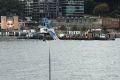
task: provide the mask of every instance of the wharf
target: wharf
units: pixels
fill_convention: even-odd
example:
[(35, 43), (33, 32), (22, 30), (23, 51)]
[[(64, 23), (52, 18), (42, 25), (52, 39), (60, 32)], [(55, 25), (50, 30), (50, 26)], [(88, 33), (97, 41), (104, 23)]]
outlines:
[(65, 38), (58, 38), (61, 40), (115, 40), (115, 38), (98, 38), (100, 37), (96, 38), (76, 38), (72, 37), (68, 38), (64, 37)]

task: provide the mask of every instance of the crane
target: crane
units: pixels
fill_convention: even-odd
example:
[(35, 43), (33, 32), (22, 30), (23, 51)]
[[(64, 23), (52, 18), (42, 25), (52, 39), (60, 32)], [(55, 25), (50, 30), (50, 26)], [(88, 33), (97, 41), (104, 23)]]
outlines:
[(56, 34), (53, 28), (50, 24), (50, 19), (49, 21), (47, 17), (43, 18), (42, 21), (45, 29), (46, 27), (47, 31), (54, 40), (59, 40), (59, 39)]

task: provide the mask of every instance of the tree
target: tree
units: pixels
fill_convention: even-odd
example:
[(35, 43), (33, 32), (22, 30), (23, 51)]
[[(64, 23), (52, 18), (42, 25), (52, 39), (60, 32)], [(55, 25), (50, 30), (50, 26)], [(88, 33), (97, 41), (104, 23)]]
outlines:
[(120, 15), (120, 7), (116, 8), (111, 14), (110, 13), (111, 17), (118, 18), (118, 15)]
[(13, 15), (20, 15), (21, 12), (24, 12), (20, 10), (22, 10), (22, 6), (20, 5), (18, 0), (0, 0), (0, 16)]
[(96, 5), (93, 11), (94, 14), (103, 16), (104, 15), (108, 12), (109, 12), (109, 5), (106, 3), (101, 3), (97, 5)]
[(88, 14), (93, 14), (92, 11), (94, 8), (94, 7), (96, 4), (95, 0), (85, 0), (85, 13)]
[(98, 2), (104, 2), (108, 4), (110, 6), (111, 10), (112, 10), (117, 7), (118, 7), (119, 3), (120, 5), (120, 0), (95, 0)]
[[(103, 16), (104, 15), (104, 16), (116, 17), (116, 15), (120, 14), (119, 6), (120, 7), (120, 0), (85, 0), (85, 12), (86, 14), (90, 14), (90, 15), (93, 14), (94, 11), (94, 14), (97, 14), (97, 15), (99, 14)], [(100, 5), (102, 5), (104, 3), (104, 7), (102, 9), (100, 9), (101, 6)], [(108, 13), (106, 11), (108, 11)], [(109, 9), (109, 12), (108, 9)], [(99, 7), (99, 8), (98, 7)], [(106, 13), (107, 13), (107, 14)], [(106, 15), (105, 14), (106, 14)]]

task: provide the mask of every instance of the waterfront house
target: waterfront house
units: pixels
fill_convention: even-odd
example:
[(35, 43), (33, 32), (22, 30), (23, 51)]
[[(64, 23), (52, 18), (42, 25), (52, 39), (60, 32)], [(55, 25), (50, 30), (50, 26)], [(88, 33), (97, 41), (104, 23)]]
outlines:
[(18, 16), (1, 16), (1, 29), (3, 30), (10, 31), (15, 30), (19, 30), (19, 20)]

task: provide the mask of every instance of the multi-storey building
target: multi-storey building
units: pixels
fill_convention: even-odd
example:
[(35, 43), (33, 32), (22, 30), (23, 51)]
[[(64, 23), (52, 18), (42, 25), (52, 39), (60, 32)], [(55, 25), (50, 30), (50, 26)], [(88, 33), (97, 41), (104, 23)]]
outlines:
[(41, 18), (46, 16), (50, 18), (56, 18), (58, 16), (59, 8), (59, 1), (57, 0), (34, 0), (33, 5), (33, 20), (37, 20)]
[(66, 16), (64, 17), (68, 16), (75, 17), (81, 16), (84, 12), (84, 0), (60, 0), (60, 4), (62, 16)]
[(68, 16), (72, 17), (76, 17), (81, 16), (84, 12), (84, 0), (20, 0), (22, 3), (22, 5), (25, 5), (24, 10), (25, 15), (26, 17), (30, 17), (33, 19), (31, 20), (39, 21), (41, 17), (42, 18), (46, 16), (50, 18), (55, 18), (61, 16), (66, 17), (70, 17)]
[(25, 9), (26, 1), (24, 0), (18, 0), (20, 5), (22, 6), (22, 10), (20, 10), (24, 12), (22, 12), (24, 16), (25, 12)]
[(20, 5), (22, 5), (24, 12), (23, 10), (23, 15), (24, 17), (28, 17), (32, 18), (33, 5), (33, 0), (19, 0)]
[(26, 4), (25, 7), (25, 16), (28, 17), (32, 17), (33, 7), (33, 0), (28, 0), (24, 3)]

